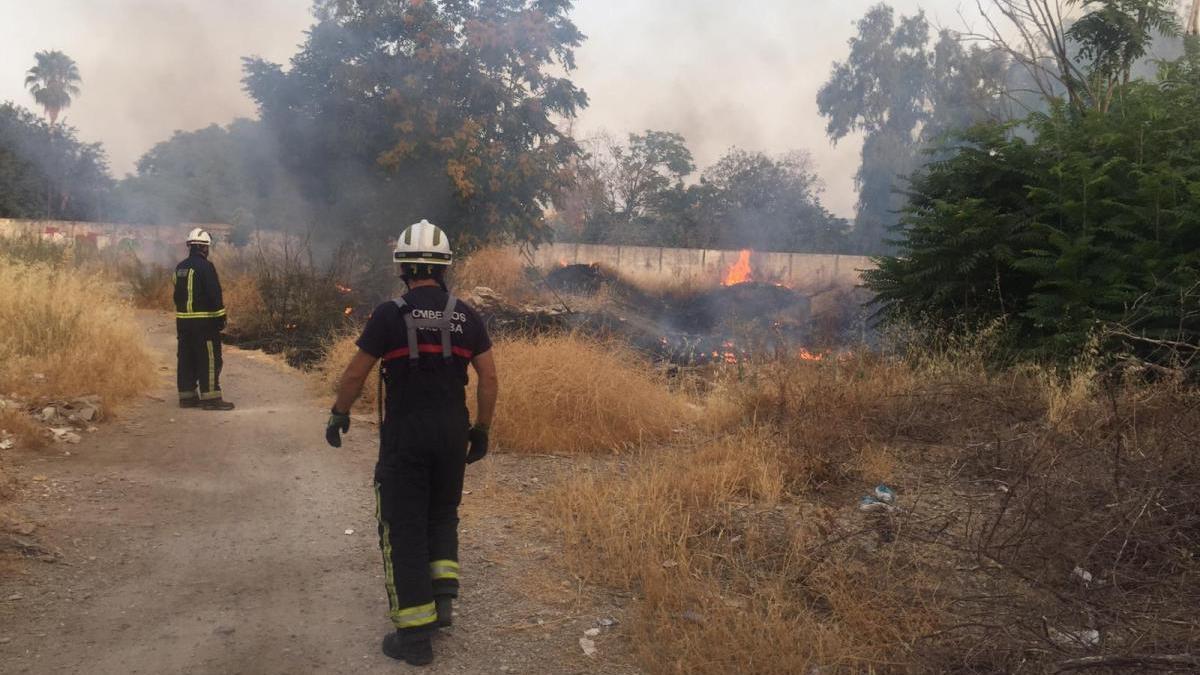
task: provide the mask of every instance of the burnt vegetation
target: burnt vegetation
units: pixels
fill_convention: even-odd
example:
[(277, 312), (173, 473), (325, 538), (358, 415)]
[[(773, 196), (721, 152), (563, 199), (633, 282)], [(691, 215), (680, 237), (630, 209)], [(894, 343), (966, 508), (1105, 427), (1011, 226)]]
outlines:
[[(378, 2), (334, 0), (316, 3), (315, 24), (288, 65), (247, 59), (245, 85), (259, 118), (174, 135), (143, 156), (133, 177), (112, 181), (101, 149), (10, 104), (0, 107), (0, 216), (231, 222), (236, 245), (214, 249), (230, 312), (229, 337), (241, 345), (284, 354), (332, 387), (354, 348), (354, 334), (374, 305), (399, 293), (385, 253), (397, 224), (428, 218), (447, 228), (459, 252), (449, 283), (490, 321), (504, 378), (496, 436), (503, 452), (618, 455), (610, 467), (567, 474), (541, 505), (562, 536), (566, 563), (579, 578), (628, 590), (638, 601), (630, 631), (641, 666), (654, 673), (1127, 672), (1198, 669), (1200, 513), (1200, 132), (1200, 43), (1179, 31), (1172, 4), (1161, 0), (983, 2), (985, 34), (935, 32), (924, 15), (901, 16), (884, 4), (869, 9), (816, 99), (831, 141), (863, 134), (857, 214), (849, 223), (822, 206), (822, 179), (805, 153), (732, 150), (708, 168), (698, 168), (683, 135), (665, 130), (576, 140), (566, 130), (588, 98), (570, 79), (582, 39), (565, 0)], [(750, 252), (721, 278), (642, 286), (597, 263), (536, 270), (517, 248), (554, 239), (583, 242), (877, 253), (863, 288), (787, 288), (755, 273)], [(0, 272), (30, 297), (101, 292), (60, 275), (63, 250), (40, 241), (5, 242), (12, 258)], [(49, 324), (65, 345), (72, 318), (47, 305), (7, 299), (5, 322), (26, 332), (0, 369), (6, 387), (25, 382), (11, 360), (57, 374), (38, 338)], [(166, 308), (165, 273), (134, 259), (110, 261), (139, 305)], [(896, 504), (860, 509), (862, 493), (884, 482), (897, 492)], [(24, 411), (4, 413), (9, 428), (30, 424)], [(1149, 60), (1156, 43), (1169, 58)]]

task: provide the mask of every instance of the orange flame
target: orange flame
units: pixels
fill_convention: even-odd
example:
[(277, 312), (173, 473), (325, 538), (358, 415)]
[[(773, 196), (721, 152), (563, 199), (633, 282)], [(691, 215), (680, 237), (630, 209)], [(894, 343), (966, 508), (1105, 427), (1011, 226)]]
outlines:
[(798, 353), (798, 357), (802, 360), (807, 361), (823, 361), (826, 355), (812, 352), (804, 348), (801, 348)]
[(559, 266), (562, 267), (567, 267), (568, 265), (568, 261), (564, 258), (560, 258), (559, 261)]
[(335, 282), (335, 286), (339, 292), (344, 294), (352, 292), (353, 289), (351, 287)]
[(349, 316), (353, 313), (353, 306), (347, 306), (344, 310), (344, 315)]
[(748, 282), (753, 280), (753, 273), (750, 261), (752, 252), (747, 249), (740, 252), (738, 259), (731, 267), (728, 271), (722, 283), (725, 287), (743, 283)]

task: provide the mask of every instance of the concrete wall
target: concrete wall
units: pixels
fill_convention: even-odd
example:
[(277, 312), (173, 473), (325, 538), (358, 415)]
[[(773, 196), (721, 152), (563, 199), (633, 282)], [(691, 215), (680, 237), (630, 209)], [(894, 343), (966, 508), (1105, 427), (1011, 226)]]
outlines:
[[(689, 281), (703, 285), (719, 283), (740, 255), (740, 251), (558, 243), (540, 247), (534, 251), (534, 262), (545, 270), (564, 264), (583, 264), (600, 263), (618, 271), (631, 280), (644, 283)], [(102, 249), (117, 246), (128, 248), (145, 260), (173, 261), (182, 250), (182, 241), (194, 224), (163, 226), (148, 226), (85, 222), (0, 219), (0, 236), (31, 235), (54, 241), (82, 243)], [(751, 254), (751, 266), (756, 280), (818, 291), (826, 288), (857, 285), (861, 280), (861, 270), (873, 268), (870, 258), (862, 256), (758, 251)], [(201, 224), (219, 240), (229, 231), (229, 226), (221, 224)]]
[(166, 226), (137, 225), (75, 221), (61, 221), (0, 219), (0, 237), (34, 236), (47, 241), (105, 249), (117, 247), (136, 253), (141, 260), (173, 264), (184, 250), (184, 240), (191, 229), (198, 226), (207, 229), (218, 243), (232, 231), (231, 226), (224, 224), (197, 224), (189, 223)]
[[(548, 269), (559, 265), (600, 263), (618, 271), (632, 280), (642, 282), (674, 282), (691, 281), (702, 284), (718, 284), (740, 256), (740, 251), (556, 243), (539, 247), (534, 253), (534, 259), (538, 266)], [(752, 252), (751, 266), (756, 280), (815, 290), (828, 287), (858, 285), (861, 281), (861, 271), (875, 267), (867, 256), (776, 252)]]

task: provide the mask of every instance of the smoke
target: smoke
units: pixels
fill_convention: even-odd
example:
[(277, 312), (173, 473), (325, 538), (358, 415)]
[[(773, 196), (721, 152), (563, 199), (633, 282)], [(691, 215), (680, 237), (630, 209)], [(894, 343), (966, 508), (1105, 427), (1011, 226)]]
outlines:
[[(751, 0), (734, 4), (721, 0), (578, 0), (574, 18), (589, 39), (580, 51), (575, 79), (589, 92), (592, 103), (576, 129), (581, 137), (605, 127), (619, 134), (655, 129), (682, 132), (701, 166), (711, 165), (732, 146), (774, 154), (793, 149), (808, 149), (828, 188), (823, 200), (836, 215), (852, 216), (856, 197), (853, 176), (858, 167), (860, 139), (851, 137), (832, 147), (813, 100), (833, 61), (844, 56), (854, 21), (878, 0), (848, 0), (838, 3), (802, 3), (791, 0)], [(254, 105), (241, 89), (241, 57), (254, 54), (285, 64), (313, 20), (310, 0), (75, 0), (0, 0), (0, 65), (0, 99), (33, 106), (21, 82), (36, 50), (63, 49), (79, 63), (84, 92), (66, 113), (67, 122), (79, 128), (81, 139), (104, 142), (116, 175), (131, 171), (136, 158), (177, 129), (190, 130), (254, 114)], [(921, 4), (942, 24), (956, 25), (959, 0), (930, 0)], [(918, 8), (912, 0), (896, 0), (896, 9), (909, 14)]]
[[(861, 135), (852, 135), (834, 146), (828, 141), (815, 101), (817, 91), (828, 77), (833, 60), (844, 58), (853, 25), (877, 0), (849, 0), (837, 3), (805, 3), (792, 0), (753, 0), (732, 4), (724, 0), (583, 0), (577, 4), (576, 20), (589, 39), (580, 51), (577, 80), (588, 92), (592, 103), (578, 124), (582, 136), (604, 127), (617, 132), (659, 129), (683, 133), (699, 167), (712, 165), (733, 146), (775, 155), (795, 148), (812, 152), (815, 168), (827, 185), (822, 200), (835, 215), (853, 217), (856, 198), (854, 176), (860, 161)], [(959, 0), (932, 0), (920, 3), (940, 24), (957, 25)], [(895, 0), (892, 4), (905, 13), (916, 12), (918, 2)]]
[(241, 91), (241, 57), (256, 53), (275, 60), (286, 60), (294, 51), (311, 19), (308, 0), (87, 0), (44, 0), (35, 4), (18, 0), (0, 0), (0, 16), (4, 16), (4, 28), (0, 34), (0, 98), (33, 108), (32, 98), (22, 88), (24, 71), (32, 64), (34, 51), (60, 48), (77, 61), (82, 77), (82, 93), (65, 113), (65, 122), (77, 127), (83, 140), (104, 142), (115, 175), (131, 172), (137, 159), (156, 143), (167, 139), (174, 130), (191, 130), (254, 114), (253, 102)]

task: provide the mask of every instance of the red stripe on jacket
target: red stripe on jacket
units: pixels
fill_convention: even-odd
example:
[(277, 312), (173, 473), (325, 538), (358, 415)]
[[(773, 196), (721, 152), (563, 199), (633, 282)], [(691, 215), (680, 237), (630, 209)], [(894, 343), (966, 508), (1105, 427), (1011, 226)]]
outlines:
[[(383, 357), (383, 361), (387, 361), (402, 358), (407, 358), (410, 354), (410, 349), (407, 346), (387, 352)], [(442, 346), (439, 344), (418, 344), (419, 353), (442, 354)], [(472, 350), (457, 346), (453, 346), (452, 351), (453, 355), (462, 357), (470, 360), (473, 356)]]

